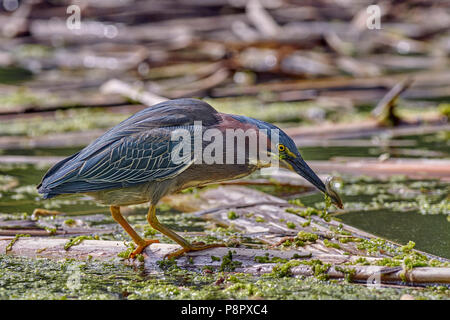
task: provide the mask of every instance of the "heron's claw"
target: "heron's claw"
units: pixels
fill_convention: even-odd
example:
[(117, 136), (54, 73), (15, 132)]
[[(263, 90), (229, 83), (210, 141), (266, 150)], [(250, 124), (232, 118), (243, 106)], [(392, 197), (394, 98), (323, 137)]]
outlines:
[(224, 247), (227, 245), (223, 243), (208, 244), (200, 243), (193, 243), (191, 246), (183, 248), (174, 252), (168, 254), (164, 257), (167, 259), (177, 258), (183, 254), (192, 251), (198, 251), (212, 248), (217, 247)]
[(159, 240), (155, 239), (156, 240), (148, 240), (144, 239), (142, 244), (138, 244), (137, 248), (131, 253), (130, 252), (129, 258), (131, 259), (135, 259), (138, 254), (141, 254), (144, 249), (148, 246), (154, 243), (159, 243)]

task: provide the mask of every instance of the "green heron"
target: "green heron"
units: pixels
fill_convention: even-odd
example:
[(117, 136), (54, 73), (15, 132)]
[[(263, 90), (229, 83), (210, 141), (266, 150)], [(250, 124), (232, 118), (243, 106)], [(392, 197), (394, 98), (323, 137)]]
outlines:
[[(173, 134), (182, 130), (195, 134), (196, 126), (200, 121), (202, 133), (211, 128), (216, 133), (224, 133), (229, 129), (254, 130), (265, 134), (266, 146), (259, 148), (257, 154), (263, 153), (267, 156), (279, 160), (279, 165), (289, 169), (301, 175), (321, 191), (330, 196), (335, 205), (342, 207), (342, 203), (337, 194), (328, 189), (302, 158), (295, 144), (289, 136), (280, 129), (269, 123), (248, 117), (217, 112), (212, 106), (200, 100), (192, 99), (177, 99), (163, 102), (142, 110), (114, 127), (79, 152), (57, 163), (46, 173), (38, 187), (38, 191), (46, 199), (59, 195), (79, 193), (88, 195), (101, 204), (109, 205), (112, 216), (125, 230), (138, 246), (131, 256), (135, 258), (146, 246), (159, 241), (142, 239), (120, 213), (120, 206), (150, 202), (147, 218), (150, 225), (179, 244), (182, 248), (168, 257), (175, 257), (185, 252), (210, 248), (222, 244), (210, 244), (190, 243), (186, 240), (159, 222), (156, 216), (156, 205), (163, 196), (188, 188), (243, 177), (262, 167), (268, 166), (267, 162), (251, 161), (251, 156), (247, 151), (242, 162), (237, 161), (238, 146), (231, 151), (229, 147), (218, 148), (215, 152), (222, 150), (228, 160), (231, 152), (232, 163), (196, 161), (184, 156), (192, 156), (196, 150), (180, 151), (183, 144), (180, 139), (174, 139)], [(174, 153), (177, 149), (184, 161), (174, 160)], [(273, 147), (274, 137), (271, 130), (277, 130), (277, 145)], [(247, 138), (244, 147), (249, 147)], [(202, 141), (202, 146), (207, 143)]]

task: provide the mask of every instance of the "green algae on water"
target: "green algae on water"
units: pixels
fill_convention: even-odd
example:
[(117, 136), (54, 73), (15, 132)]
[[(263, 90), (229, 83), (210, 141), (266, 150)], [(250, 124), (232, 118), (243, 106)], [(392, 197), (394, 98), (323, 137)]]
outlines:
[(158, 266), (163, 270), (166, 271), (172, 271), (179, 268), (177, 264), (177, 262), (175, 258), (171, 258), (169, 259), (165, 259), (157, 261)]
[(233, 220), (237, 219), (239, 217), (235, 211), (229, 211), (227, 215), (228, 219)]
[(262, 217), (258, 216), (255, 218), (255, 222), (262, 223), (266, 222), (266, 220)]
[(124, 242), (124, 243), (127, 248), (127, 249), (121, 252), (119, 252), (117, 256), (124, 259), (128, 259), (132, 253), (135, 249), (135, 244), (132, 242)]
[(73, 246), (75, 246), (79, 244), (85, 240), (98, 240), (98, 237), (95, 237), (83, 235), (81, 236), (79, 236), (69, 239), (69, 241), (65, 243), (64, 248), (64, 250), (68, 250)]
[(286, 221), (286, 226), (290, 229), (295, 229), (296, 227), (295, 223), (288, 221), (287, 223)]
[(278, 257), (269, 257), (269, 253), (267, 253), (263, 256), (255, 256), (254, 261), (260, 263), (283, 263), (287, 262), (287, 259), (285, 259)]
[(340, 249), (340, 245), (337, 243), (332, 242), (327, 239), (324, 239), (323, 242), (326, 247), (332, 247), (330, 248)]
[(12, 250), (13, 245), (17, 242), (19, 238), (24, 237), (30, 237), (30, 235), (28, 234), (16, 234), (15, 236), (6, 247), (5, 250), (6, 252), (4, 253), (7, 253)]
[(233, 261), (233, 254), (231, 250), (229, 250), (227, 254), (222, 257), (222, 262), (219, 269), (221, 271), (228, 271), (230, 272), (235, 270), (235, 268), (241, 266), (242, 262), (238, 261)]

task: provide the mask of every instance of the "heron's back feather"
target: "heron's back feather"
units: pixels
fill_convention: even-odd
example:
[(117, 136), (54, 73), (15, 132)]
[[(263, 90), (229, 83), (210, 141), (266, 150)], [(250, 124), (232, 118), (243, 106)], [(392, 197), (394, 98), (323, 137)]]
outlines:
[(38, 188), (39, 193), (44, 194), (44, 198), (50, 198), (59, 194), (88, 192), (132, 186), (147, 182), (168, 179), (177, 175), (189, 167), (192, 154), (185, 156), (185, 161), (174, 163), (170, 155), (180, 142), (171, 140), (171, 132), (175, 129), (181, 128), (193, 130), (194, 121), (202, 121), (203, 125), (211, 125), (217, 123), (216, 110), (206, 103), (196, 99), (178, 99), (160, 103), (139, 112), (115, 126), (78, 153), (59, 162), (47, 172)]

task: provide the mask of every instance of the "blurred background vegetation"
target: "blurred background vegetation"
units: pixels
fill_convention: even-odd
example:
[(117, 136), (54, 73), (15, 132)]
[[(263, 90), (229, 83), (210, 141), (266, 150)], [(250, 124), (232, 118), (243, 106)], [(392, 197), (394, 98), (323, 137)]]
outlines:
[[(79, 226), (96, 229), (103, 239), (128, 240), (127, 236), (116, 228), (107, 210), (81, 197), (41, 201), (35, 188), (45, 170), (54, 162), (79, 150), (106, 130), (140, 110), (165, 99), (188, 97), (203, 99), (222, 112), (242, 114), (277, 124), (292, 136), (304, 157), (322, 177), (332, 174), (341, 178), (341, 190), (347, 208), (342, 212), (330, 211), (344, 222), (381, 237), (403, 244), (414, 241), (418, 249), (450, 259), (450, 205), (449, 201), (450, 157), (450, 2), (442, 0), (379, 1), (373, 8), (373, 1), (365, 0), (136, 0), (32, 1), (2, 0), (0, 4), (0, 235), (12, 235), (33, 230), (43, 235), (69, 227), (68, 219), (75, 219)], [(308, 206), (323, 207), (323, 198), (306, 187), (280, 187), (281, 182), (268, 179), (264, 186), (255, 183), (254, 188), (288, 199), (299, 199)], [(161, 220), (175, 230), (208, 234), (210, 229), (205, 221), (166, 206), (161, 208)], [(31, 295), (27, 286), (18, 291), (13, 290), (17, 261), (2, 260), (6, 291), (0, 291), (0, 297), (61, 297), (66, 294), (55, 289), (47, 295), (38, 290)], [(346, 298), (375, 298), (373, 294), (344, 287), (334, 296), (329, 294), (329, 287), (315, 287), (317, 297)], [(34, 224), (31, 214), (37, 206), (64, 212), (59, 218), (44, 217)], [(92, 291), (79, 293), (78, 297), (125, 297), (122, 286), (111, 296), (96, 285), (92, 285)], [(145, 206), (138, 206), (130, 210), (128, 218), (138, 227), (145, 223)], [(198, 297), (252, 297), (236, 289), (222, 296), (216, 292)], [(260, 287), (263, 296), (274, 298), (292, 297), (288, 291), (272, 292)], [(147, 297), (142, 291), (145, 286), (140, 283), (131, 289), (148, 298), (168, 298), (167, 291)], [(404, 292), (393, 290), (376, 293), (385, 298), (400, 297)], [(249, 184), (268, 178), (253, 176), (246, 180)], [(434, 293), (426, 292), (423, 297), (435, 299)], [(65, 236), (78, 235), (78, 228)], [(39, 268), (27, 260), (29, 268)], [(95, 266), (89, 266), (91, 272), (98, 272)]]

